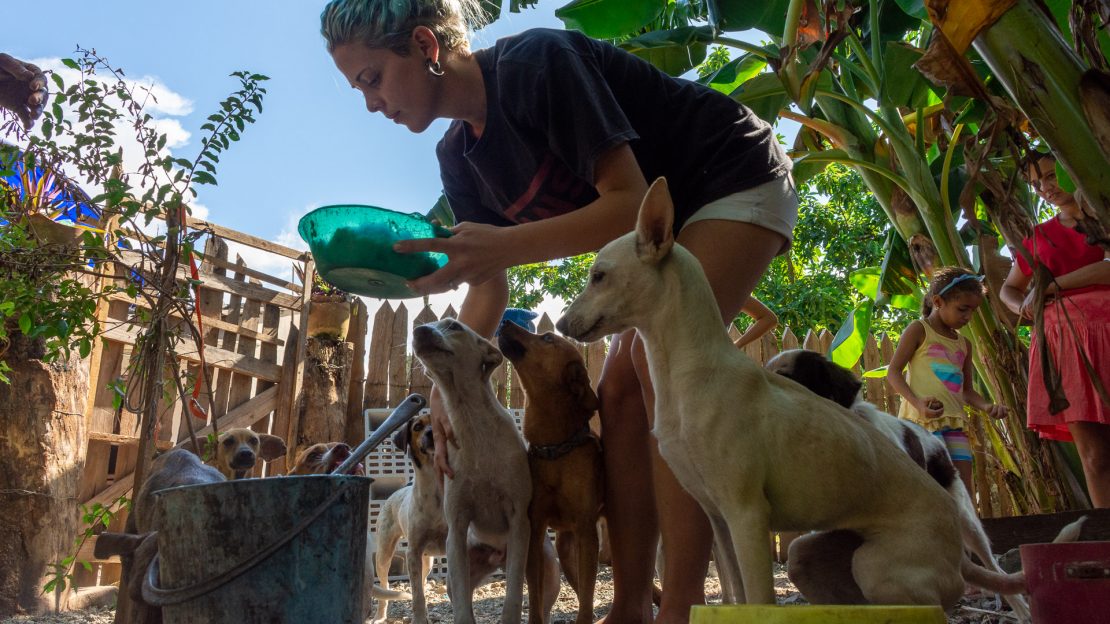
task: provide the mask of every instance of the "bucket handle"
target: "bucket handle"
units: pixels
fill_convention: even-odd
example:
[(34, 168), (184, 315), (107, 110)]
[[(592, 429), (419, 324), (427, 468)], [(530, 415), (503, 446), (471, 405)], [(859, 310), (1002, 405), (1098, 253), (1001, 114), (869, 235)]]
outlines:
[(185, 587), (166, 589), (157, 587), (159, 568), (159, 553), (155, 554), (148, 567), (142, 586), (142, 596), (144, 601), (151, 606), (160, 607), (175, 605), (198, 598), (231, 581), (248, 571), (267, 558), (294, 538), (313, 522), (338, 499), (352, 490), (354, 485), (346, 482), (297, 524), (281, 535), (273, 543), (222, 573)]

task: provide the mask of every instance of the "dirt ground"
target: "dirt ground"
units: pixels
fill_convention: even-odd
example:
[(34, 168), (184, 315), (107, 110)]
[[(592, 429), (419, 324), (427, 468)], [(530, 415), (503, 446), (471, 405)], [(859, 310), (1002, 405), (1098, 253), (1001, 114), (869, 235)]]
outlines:
[[(1014, 622), (1007, 607), (991, 596), (967, 596), (948, 617), (948, 624), (997, 624)], [(3, 620), (2, 624), (112, 624), (115, 610), (108, 608), (97, 608), (82, 611), (38, 616), (20, 616)], [(504, 581), (496, 581), (477, 590), (474, 599), (475, 616), (478, 624), (494, 624), (500, 621), (500, 611), (504, 590)], [(443, 582), (432, 580), (428, 585), (429, 616), (432, 622), (449, 622), (453, 618)], [(553, 623), (568, 624), (574, 621), (579, 606), (571, 587), (564, 582), (553, 612)], [(607, 614), (612, 598), (612, 586), (610, 570), (605, 566), (599, 573), (594, 612), (595, 620)], [(782, 566), (776, 565), (776, 590), (780, 604), (807, 604), (789, 581)], [(411, 621), (411, 610), (409, 601), (398, 601), (391, 603), (388, 624), (406, 624)], [(711, 573), (706, 582), (707, 597), (710, 604), (720, 604), (720, 587), (715, 575)], [(390, 588), (408, 590), (407, 583), (394, 583)], [(527, 619), (527, 599), (523, 619)]]

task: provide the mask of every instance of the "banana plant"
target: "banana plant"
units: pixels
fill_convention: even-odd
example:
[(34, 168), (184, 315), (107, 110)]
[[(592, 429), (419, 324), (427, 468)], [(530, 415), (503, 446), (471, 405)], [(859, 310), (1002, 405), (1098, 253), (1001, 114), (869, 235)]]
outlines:
[[(967, 194), (976, 195), (975, 171), (968, 171), (962, 148), (978, 135), (993, 100), (1006, 97), (981, 61), (965, 66), (978, 79), (979, 92), (968, 93), (933, 85), (917, 68), (924, 55), (923, 44), (914, 46), (913, 33), (921, 44), (935, 31), (922, 10), (908, 0), (870, 0), (857, 3), (828, 1), (820, 8), (815, 0), (772, 0), (763, 4), (730, 0), (666, 2), (654, 22), (666, 30), (651, 29), (652, 23), (622, 37), (605, 30), (579, 5), (574, 26), (591, 35), (606, 31), (618, 44), (653, 61), (666, 60), (665, 70), (675, 74), (689, 70), (709, 45), (727, 46), (740, 54), (702, 81), (747, 105), (765, 119), (788, 118), (802, 125), (793, 150), (796, 177), (803, 178), (834, 161), (856, 168), (875, 195), (907, 249), (910, 262), (896, 268), (908, 270), (911, 282), (940, 265), (974, 266), (972, 259), (981, 257), (975, 239), (966, 242), (956, 227)], [(990, 306), (982, 306), (969, 328), (978, 356), (977, 369), (996, 400), (1010, 406), (1012, 415), (1005, 423), (978, 423), (1000, 457), (999, 467), (1033, 464), (1033, 479), (995, 478), (1018, 513), (1056, 510), (1071, 504), (1054, 461), (1043, 461), (1048, 455), (1024, 429), (1024, 382), (1010, 373), (1013, 363), (1022, 361), (1021, 345), (1015, 333)], [(855, 280), (870, 289), (868, 301), (855, 310), (836, 339), (833, 356), (842, 364), (853, 363), (868, 332), (874, 304), (897, 295), (887, 276), (892, 267), (886, 260), (880, 270), (859, 272)], [(760, 46), (739, 40), (729, 33), (755, 28), (768, 37)], [(639, 2), (659, 8), (660, 0), (591, 0), (593, 6), (611, 2), (627, 8)], [(985, 231), (994, 232), (988, 217)]]

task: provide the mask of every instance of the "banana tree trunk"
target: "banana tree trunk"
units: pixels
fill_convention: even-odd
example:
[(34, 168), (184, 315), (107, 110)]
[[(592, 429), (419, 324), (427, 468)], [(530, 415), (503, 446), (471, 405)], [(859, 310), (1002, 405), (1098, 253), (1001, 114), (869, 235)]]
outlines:
[(1107, 146), (1101, 145), (1097, 137), (1107, 135), (1106, 117), (1084, 102), (1106, 91), (1106, 77), (1087, 67), (1070, 48), (1049, 18), (1029, 0), (1017, 0), (1016, 4), (973, 40), (973, 46), (987, 63), (996, 77), (1050, 147), (1089, 203), (1104, 234), (1110, 230), (1110, 163)]

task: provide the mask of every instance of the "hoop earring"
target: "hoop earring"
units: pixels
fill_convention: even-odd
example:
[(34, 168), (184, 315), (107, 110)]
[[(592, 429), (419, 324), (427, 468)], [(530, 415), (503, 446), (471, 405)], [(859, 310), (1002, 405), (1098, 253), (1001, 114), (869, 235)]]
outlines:
[(426, 67), (429, 73), (435, 76), (440, 77), (445, 75), (440, 62), (427, 59), (426, 62)]

